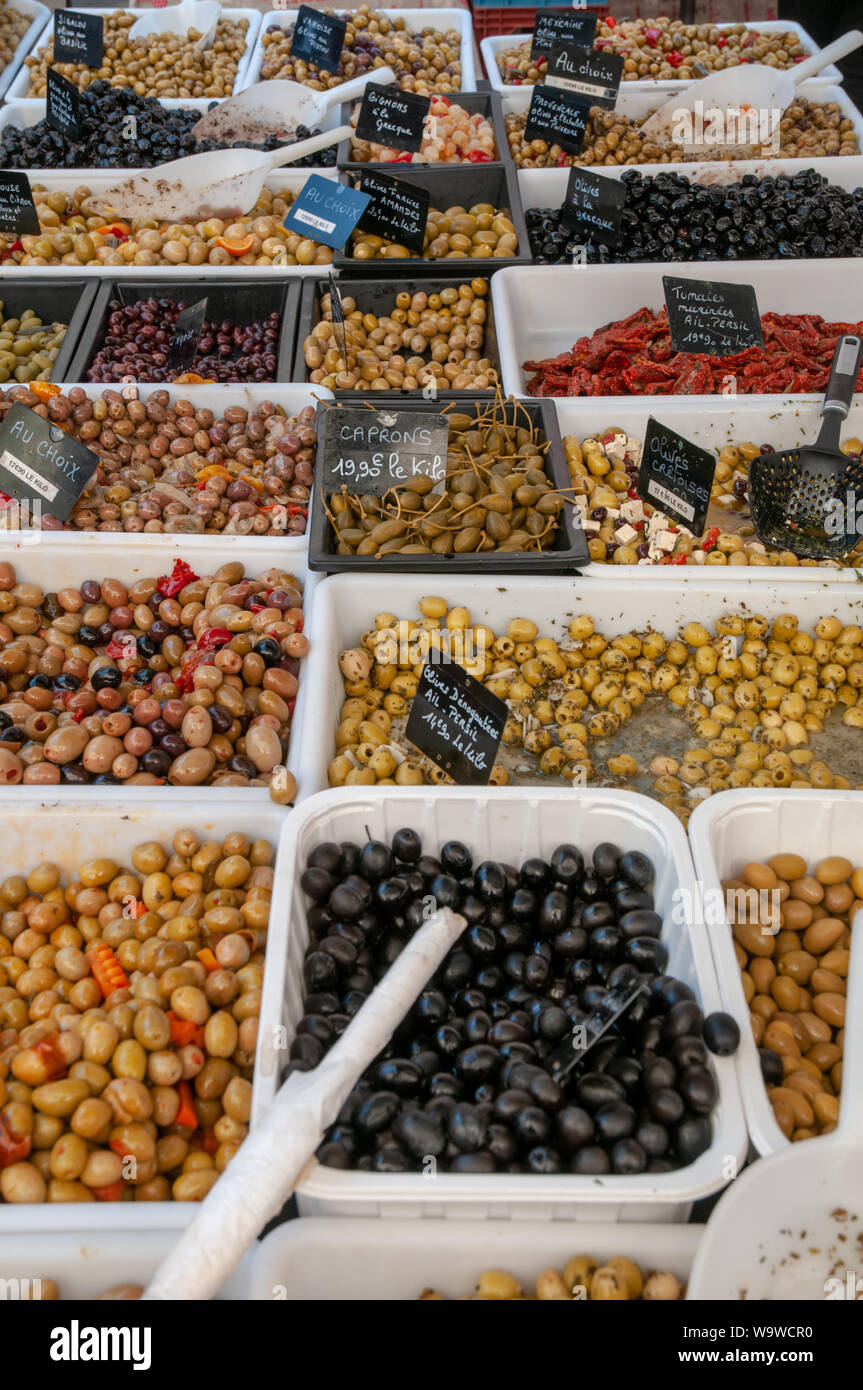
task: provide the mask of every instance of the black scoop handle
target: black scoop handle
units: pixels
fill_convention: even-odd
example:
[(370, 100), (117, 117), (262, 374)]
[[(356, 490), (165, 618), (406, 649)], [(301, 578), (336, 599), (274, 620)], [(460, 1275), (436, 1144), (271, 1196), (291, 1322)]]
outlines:
[(823, 422), (817, 442), (817, 447), (838, 450), (841, 424), (848, 415), (852, 400), (863, 355), (863, 338), (851, 335), (843, 335), (837, 342), (831, 367), (831, 371), (822, 409)]

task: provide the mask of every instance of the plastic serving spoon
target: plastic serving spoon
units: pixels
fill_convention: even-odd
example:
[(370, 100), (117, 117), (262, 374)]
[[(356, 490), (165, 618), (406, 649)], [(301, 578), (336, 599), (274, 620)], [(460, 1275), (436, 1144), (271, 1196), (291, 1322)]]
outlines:
[(182, 4), (152, 11), (137, 19), (129, 32), (129, 40), (143, 39), (156, 34), (171, 33), (184, 34), (194, 28), (202, 34), (195, 47), (198, 52), (203, 51), (211, 46), (221, 14), (221, 4), (216, 0), (183, 0)]
[[(714, 73), (688, 86), (679, 94), (675, 93), (640, 127), (640, 133), (663, 143), (672, 143), (674, 128), (688, 114), (692, 119), (700, 109), (706, 121), (711, 108), (724, 112), (730, 109), (741, 111), (750, 109), (771, 119), (774, 111), (783, 111), (792, 103), (798, 85), (835, 60), (843, 57), (863, 44), (863, 31), (853, 30), (790, 70), (775, 69), (765, 64), (744, 64)], [(762, 135), (759, 142), (766, 143)]]
[(388, 67), (382, 67), (324, 93), (315, 92), (299, 83), (282, 80), (273, 80), (257, 83), (241, 93), (225, 100), (203, 115), (193, 129), (193, 134), (200, 139), (259, 140), (275, 132), (291, 138), (300, 124), (310, 129), (318, 125), (333, 106), (360, 97), (369, 84), (387, 84), (395, 81), (395, 73)]
[(269, 173), (341, 140), (351, 134), (351, 126), (344, 125), (269, 153), (243, 149), (213, 151), (170, 162), (111, 187), (91, 198), (91, 205), (96, 213), (109, 217), (118, 216), (126, 219), (149, 218), (172, 222), (200, 221), (210, 217), (231, 217), (244, 214), (253, 208)]
[[(696, 1255), (687, 1291), (687, 1300), (818, 1300), (842, 1298), (847, 1269), (859, 1269), (863, 1216), (863, 1167), (859, 1158), (863, 1141), (863, 948), (851, 946), (840, 1119), (835, 1133), (795, 1143), (766, 1158), (758, 1159), (733, 1181), (712, 1213)], [(863, 933), (863, 912), (856, 913), (856, 930)]]

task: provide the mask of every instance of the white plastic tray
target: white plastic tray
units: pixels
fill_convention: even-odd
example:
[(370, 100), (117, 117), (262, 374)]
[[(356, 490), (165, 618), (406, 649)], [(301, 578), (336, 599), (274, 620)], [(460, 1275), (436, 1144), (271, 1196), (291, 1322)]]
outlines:
[[(607, 405), (607, 398), (553, 398), (561, 434), (582, 439), (615, 425), (643, 441), (649, 417), (665, 421), (687, 439), (711, 451), (735, 442), (771, 443), (781, 450), (815, 441), (821, 422), (821, 398), (799, 396), (783, 398), (780, 409), (764, 404), (764, 398), (745, 395), (734, 400), (720, 396), (711, 399), (710, 411), (690, 405), (690, 397), (615, 398)], [(612, 584), (640, 582), (644, 574), (665, 584), (692, 583), (725, 590), (729, 576), (756, 584), (767, 577), (779, 584), (809, 584), (825, 582), (855, 586), (858, 570), (816, 566), (762, 566), (661, 565), (627, 566), (593, 562), (581, 567), (581, 574)], [(857, 396), (842, 430), (842, 437), (863, 436), (863, 396)]]
[[(70, 275), (96, 278), (164, 280), (201, 273), (211, 280), (236, 279), (246, 273), (257, 278), (287, 279), (326, 276), (329, 267), (325, 265), (217, 266), (206, 264), (200, 266), (180, 265), (148, 265), (106, 266), (91, 264), (71, 267), (63, 264), (40, 266), (18, 264), (10, 260), (0, 267), (0, 284), (5, 276), (25, 276), (39, 279)], [(86, 186), (94, 193), (111, 187), (124, 175), (118, 170), (48, 170), (31, 179), (31, 185), (38, 184), (49, 191), (58, 190), (68, 192), (77, 187)], [(340, 176), (337, 169), (301, 169), (292, 172), (286, 168), (272, 172), (266, 184), (273, 190), (287, 189), (297, 193), (303, 188), (309, 176), (316, 173), (334, 181)]]
[[(278, 876), (284, 854), (279, 841), (286, 814), (268, 799), (258, 804), (232, 796), (204, 800), (200, 788), (170, 789), (170, 799), (162, 789), (105, 787), (71, 788), (63, 798), (53, 795), (54, 789), (31, 787), (5, 791), (0, 799), (0, 827), (7, 873), (24, 872), (42, 860), (58, 864), (67, 883), (73, 878), (80, 863), (98, 853), (108, 855), (124, 866), (133, 847), (150, 839), (167, 843), (178, 829), (191, 826), (206, 838), (222, 839), (231, 832), (243, 830), (251, 836), (266, 839), (277, 848), (275, 867)], [(135, 1241), (142, 1232), (175, 1232), (191, 1222), (200, 1205), (193, 1202), (157, 1202), (8, 1204), (0, 1201), (0, 1276), (8, 1265), (6, 1257), (16, 1235), (29, 1240), (35, 1233), (87, 1231), (87, 1235), (124, 1231), (133, 1232)], [(286, 919), (276, 909), (275, 892), (268, 933), (265, 979), (272, 964), (277, 975), (282, 971), (286, 948)], [(59, 1277), (35, 1257), (30, 1276)], [(110, 1276), (104, 1286), (133, 1280), (131, 1273)], [(9, 1271), (23, 1278), (29, 1271)], [(164, 1251), (160, 1249), (152, 1267)]]
[[(116, 554), (117, 545), (132, 536), (138, 537), (151, 553), (218, 554), (222, 564), (236, 552), (243, 551), (239, 558), (244, 559), (245, 547), (251, 547), (261, 568), (277, 563), (305, 563), (308, 546), (307, 533), (299, 537), (211, 534), (45, 531), (39, 533), (39, 547), (77, 540), (78, 544)], [(253, 411), (258, 402), (268, 400), (283, 407), (290, 416), (321, 399), (332, 399), (332, 392), (325, 388), (314, 387), (314, 396), (309, 385), (264, 384), (175, 387), (170, 384), (138, 383), (139, 398), (145, 401), (157, 391), (167, 390), (172, 399), (189, 399), (199, 407), (212, 409), (220, 414), (229, 406), (238, 405)], [(100, 399), (105, 390), (121, 389), (116, 385), (86, 382), (64, 384), (63, 390), (80, 389), (92, 400)], [(0, 530), (0, 550), (5, 549), (12, 533)], [(37, 543), (31, 537), (26, 549)]]
[(549, 1267), (561, 1270), (575, 1254), (587, 1253), (602, 1261), (624, 1253), (647, 1271), (673, 1272), (681, 1282), (687, 1281), (703, 1228), (698, 1225), (628, 1223), (623, 1233), (617, 1223), (580, 1223), (577, 1232), (547, 1222), (525, 1221), (501, 1223), (463, 1220), (459, 1216), (443, 1224), (394, 1218), (385, 1223), (360, 1217), (343, 1221), (303, 1217), (273, 1229), (256, 1248), (252, 1256), (247, 1295), (251, 1300), (415, 1300), (426, 1286), (455, 1300), (471, 1292), (482, 1270), (501, 1267), (519, 1279), (528, 1293), (539, 1274)]
[(0, 74), (0, 97), (1, 99), (19, 72), (24, 59), (36, 46), (37, 40), (46, 27), (51, 17), (50, 8), (33, 0), (16, 0), (10, 7), (27, 16), (31, 16), (31, 24), (20, 41), (12, 58)]
[[(308, 940), (304, 898), (298, 881), (311, 847), (325, 840), (364, 840), (367, 825), (373, 836), (388, 841), (397, 829), (408, 824), (420, 833), (431, 853), (451, 837), (467, 842), (477, 860), (494, 856), (517, 862), (531, 853), (547, 856), (564, 838), (578, 844), (586, 854), (605, 839), (648, 853), (657, 869), (654, 891), (658, 911), (666, 918), (662, 936), (670, 950), (668, 972), (691, 985), (707, 1014), (721, 1006), (705, 931), (694, 924), (684, 931), (670, 922), (674, 890), (694, 888), (685, 834), (673, 814), (638, 794), (603, 789), (417, 788), (404, 789), (347, 788), (312, 798), (294, 811), (284, 824), (281, 843), (284, 871), (274, 893), (273, 914), (288, 920), (288, 950), (265, 975), (252, 1123), (258, 1122), (272, 1099), (286, 1054), (274, 1050), (272, 1025), (285, 1024), (289, 1043), (302, 1015), (302, 963)], [(687, 1168), (670, 1173), (610, 1177), (437, 1174), (432, 1180), (420, 1173), (386, 1175), (332, 1169), (312, 1161), (296, 1189), (301, 1214), (413, 1216), (630, 1221), (686, 1219), (691, 1202), (724, 1186), (723, 1165), (729, 1154), (742, 1159), (748, 1145), (732, 1060), (713, 1058), (720, 1093), (711, 1148)]]
[[(144, 166), (126, 169), (120, 168), (103, 169), (99, 168), (51, 169), (28, 168), (27, 172), (31, 185), (43, 183), (46, 178), (62, 174), (75, 181), (75, 186), (82, 183), (89, 185), (92, 178), (109, 174), (112, 182), (117, 182), (140, 173)], [(7, 127), (29, 128), (45, 118), (45, 99), (19, 100), (6, 103), (0, 110), (0, 138)], [(213, 104), (213, 99), (163, 99), (160, 104), (168, 110), (191, 109), (203, 116)], [(330, 108), (319, 123), (320, 130), (331, 130), (342, 124), (341, 108), (337, 106)], [(292, 172), (307, 175), (313, 172), (333, 178), (336, 173), (334, 166), (324, 167), (305, 166)], [(291, 172), (287, 168), (272, 174), (273, 186), (288, 186), (283, 184), (275, 185), (275, 181), (281, 174)]]
[[(722, 586), (669, 585), (651, 573), (630, 574), (628, 583), (587, 583), (579, 578), (434, 575), (364, 576), (361, 584), (351, 575), (330, 576), (315, 595), (315, 638), (305, 666), (306, 696), (312, 721), (309, 727), (303, 793), (327, 789), (327, 767), (335, 753), (334, 738), (345, 693), (336, 657), (343, 648), (355, 645), (381, 610), (405, 619), (418, 616), (418, 600), (426, 594), (440, 594), (453, 604), (466, 604), (474, 624), (486, 623), (499, 633), (515, 615), (536, 620), (542, 636), (567, 639), (567, 626), (574, 614), (589, 613), (606, 636), (652, 627), (668, 637), (676, 636), (680, 627), (694, 620), (710, 625), (723, 614), (743, 608), (773, 618), (792, 606), (792, 594), (765, 569), (758, 572), (768, 576), (756, 582), (738, 578), (735, 569), (726, 569)], [(863, 586), (825, 584), (817, 574), (811, 584), (794, 586), (793, 609), (805, 627), (822, 615), (836, 613), (843, 622), (860, 622), (863, 615)], [(491, 789), (492, 797), (503, 789)]]
[[(430, 28), (440, 32), (457, 29), (461, 35), (460, 59), (462, 76), (460, 91), (476, 91), (476, 77), (474, 61), (474, 40), (471, 14), (468, 9), (448, 8), (430, 8), (410, 9), (388, 8), (378, 10), (392, 20), (404, 18), (408, 30), (416, 34), (424, 28)], [(241, 90), (260, 81), (264, 47), (262, 40), (265, 32), (272, 27), (286, 29), (297, 21), (297, 8), (273, 10), (262, 15), (259, 29), (243, 83), (237, 90)], [(349, 13), (352, 6), (344, 6), (334, 1), (330, 8), (337, 14)]]
[[(245, 50), (239, 64), (233, 90), (238, 93), (245, 86), (251, 56), (257, 40), (261, 16), (259, 10), (248, 8), (223, 8), (221, 19), (237, 21), (245, 18), (248, 22)], [(40, 105), (44, 104), (44, 98), (29, 97), (30, 83), (29, 69), (22, 67), (8, 89), (8, 100), (25, 100)], [(52, 17), (49, 24), (37, 41), (32, 42), (25, 56), (33, 56), (40, 47), (49, 45), (53, 40), (54, 24)], [(104, 8), (88, 7), (89, 14), (115, 15), (122, 5)]]
[[(662, 274), (671, 272), (656, 264), (595, 266), (536, 266), (503, 268), (492, 277), (492, 296), (504, 394), (527, 396), (527, 379), (521, 364), (526, 360), (540, 360), (570, 351), (580, 336), (590, 336), (604, 325), (627, 317), (644, 305), (658, 312), (664, 305)], [(780, 261), (748, 261), (670, 264), (670, 271), (685, 278), (749, 284), (755, 289), (760, 312), (820, 314), (828, 321), (855, 322), (863, 318), (863, 286), (857, 259), (839, 258), (816, 262), (796, 261), (792, 268)], [(714, 410), (721, 395), (648, 396), (649, 404), (664, 411), (677, 400), (689, 409)], [(619, 404), (641, 398), (606, 396), (601, 398), (571, 398), (595, 408), (600, 399), (613, 417)], [(787, 396), (763, 394), (757, 400), (777, 411)], [(810, 395), (791, 395), (795, 404), (821, 398)]]
[[(59, 1287), (60, 1301), (92, 1300), (116, 1285), (130, 1283), (146, 1286), (176, 1241), (178, 1232), (132, 1227), (110, 1231), (94, 1230), (85, 1218), (95, 1207), (112, 1204), (73, 1205), (73, 1213), (77, 1218), (77, 1229), (48, 1232), (39, 1229), (36, 1221), (23, 1233), (4, 1234), (0, 1247), (0, 1281), (19, 1281), (17, 1285), (2, 1285), (25, 1293), (22, 1281), (54, 1279)], [(247, 1298), (253, 1258), (257, 1252), (257, 1242), (214, 1297), (219, 1300), (242, 1300)], [(57, 1321), (62, 1323), (64, 1315), (58, 1306)], [(122, 1203), (122, 1212), (129, 1213), (130, 1205)], [(45, 1208), (20, 1208), (32, 1213)], [(59, 1208), (53, 1205), (49, 1210), (54, 1214)]]
[[(35, 535), (25, 533), (23, 540), (6, 542), (4, 533), (0, 538), (0, 556), (14, 565), (18, 579), (36, 582), (49, 592), (93, 578), (115, 577), (127, 584), (138, 578), (168, 573), (175, 558), (189, 556), (196, 573), (211, 573), (228, 561), (240, 561), (251, 577), (280, 562), (302, 581), (304, 594), (304, 630), (313, 644), (315, 640), (314, 603), (320, 577), (308, 569), (306, 549), (286, 551), (282, 558), (272, 546), (261, 547), (247, 538), (237, 538), (240, 544), (228, 547), (221, 536), (201, 537), (193, 552), (185, 545), (186, 537), (177, 537), (175, 547), (151, 547), (149, 533), (116, 534), (117, 544), (92, 547), (89, 533), (85, 539), (60, 532), (50, 545), (42, 545), (40, 532)], [(308, 700), (305, 688), (306, 664), (304, 660), (300, 670), (298, 692), (286, 764), (304, 790), (297, 795), (309, 795), (311, 788), (306, 773), (305, 723)], [(179, 796), (191, 802), (204, 796), (241, 805), (273, 807), (267, 788), (182, 788), (167, 786), (156, 793), (164, 802), (166, 795), (173, 801)], [(82, 795), (76, 785), (61, 785), (49, 787), (17, 785), (11, 793), (14, 805), (73, 802)], [(122, 795), (135, 805), (155, 789), (135, 786), (104, 789)], [(86, 796), (90, 799), (100, 789), (88, 785)]]
[[(738, 874), (747, 862), (764, 860), (779, 852), (800, 854), (810, 867), (829, 855), (846, 855), (857, 868), (863, 863), (863, 791), (757, 790), (742, 789), (720, 793), (698, 806), (689, 823), (689, 834), (697, 875), (705, 893), (721, 891), (721, 880)], [(750, 1135), (758, 1154), (767, 1156), (790, 1146), (776, 1123), (761, 1074), (758, 1053), (751, 1030), (749, 1009), (745, 1000), (730, 927), (710, 926), (707, 930), (721, 988), (724, 1008), (737, 1019), (742, 1035), (736, 1061)], [(829, 605), (843, 621), (860, 622), (859, 605)], [(802, 621), (814, 611), (804, 595), (802, 609), (795, 592), (795, 609)], [(860, 1095), (846, 1098), (859, 1108)], [(704, 898), (707, 905), (719, 899)]]
[[(487, 37), (482, 40), (480, 46), (482, 59), (488, 79), (493, 89), (509, 92), (520, 90), (518, 85), (504, 83), (495, 58), (502, 51), (530, 41), (532, 34), (521, 33)], [(821, 50), (802, 26), (795, 22), (783, 20), (752, 21), (749, 28), (764, 33), (796, 32), (808, 56)], [(676, 91), (683, 90), (686, 84), (670, 80), (661, 81), (645, 79), (622, 83), (622, 91), (646, 91), (672, 94)], [(803, 84), (808, 92), (819, 87), (842, 82), (842, 74), (834, 64), (830, 64), (815, 77)], [(710, 26), (722, 29), (731, 27), (731, 21)]]

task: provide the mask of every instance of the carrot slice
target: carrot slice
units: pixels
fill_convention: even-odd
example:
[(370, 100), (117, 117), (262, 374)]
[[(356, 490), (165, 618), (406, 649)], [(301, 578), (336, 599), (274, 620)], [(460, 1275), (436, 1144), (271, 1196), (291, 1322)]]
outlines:
[(180, 1106), (175, 1121), (177, 1125), (193, 1129), (197, 1128), (198, 1122), (194, 1107), (194, 1098), (192, 1089), (188, 1081), (180, 1081), (177, 1086), (180, 1099)]
[(196, 953), (196, 958), (200, 960), (204, 965), (208, 972), (218, 971), (221, 968), (218, 961), (210, 947), (206, 947)]
[(174, 1012), (169, 1010), (166, 1015), (169, 1019), (171, 1030), (171, 1040), (175, 1047), (182, 1047), (193, 1044), (203, 1048), (204, 1038), (204, 1028), (195, 1024), (189, 1020), (180, 1019)]
[(112, 1202), (121, 1200), (125, 1191), (126, 1183), (121, 1177), (113, 1183), (99, 1188), (92, 1188), (91, 1190), (96, 1201), (108, 1201)]
[(128, 988), (128, 979), (112, 949), (105, 942), (100, 942), (89, 950), (87, 956), (93, 977), (99, 986), (105, 998), (115, 990)]
[(53, 383), (45, 381), (34, 381), (27, 384), (29, 388), (40, 400), (45, 401), (56, 395), (60, 394), (60, 387)]
[(255, 239), (253, 234), (250, 234), (239, 240), (230, 240), (223, 237), (216, 238), (216, 244), (227, 251), (231, 255), (235, 257), (241, 257), (253, 249)]

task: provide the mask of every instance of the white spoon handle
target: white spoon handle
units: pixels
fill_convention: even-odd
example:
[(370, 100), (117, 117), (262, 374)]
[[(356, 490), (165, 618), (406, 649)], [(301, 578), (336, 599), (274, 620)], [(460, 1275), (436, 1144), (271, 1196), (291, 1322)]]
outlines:
[(303, 157), (310, 155), (347, 137), (352, 133), (351, 126), (343, 125), (329, 131), (325, 131), (292, 145), (284, 146), (269, 157), (268, 170), (288, 165)]
[(824, 67), (854, 51), (863, 44), (863, 32), (858, 29), (850, 31), (793, 69), (793, 81), (795, 86), (820, 71)]
[(323, 101), (326, 109), (361, 96), (368, 85), (393, 83), (396, 79), (394, 71), (389, 66), (378, 69), (373, 69), (369, 72), (346, 83), (329, 90), (323, 94)]

